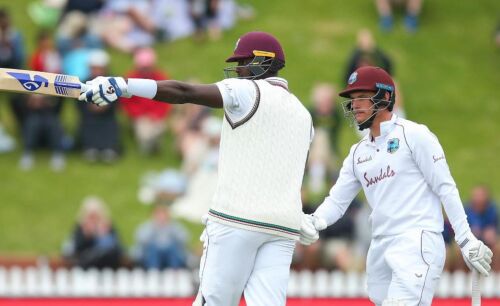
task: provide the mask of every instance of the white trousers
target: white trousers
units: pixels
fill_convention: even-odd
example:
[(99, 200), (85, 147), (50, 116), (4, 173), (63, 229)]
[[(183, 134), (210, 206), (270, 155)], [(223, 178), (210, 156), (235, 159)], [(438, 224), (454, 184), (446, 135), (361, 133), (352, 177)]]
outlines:
[(396, 299), (404, 301), (406, 306), (417, 305), (431, 305), (433, 295), (443, 269), (445, 258), (445, 247), (442, 234), (438, 233), (420, 230), (406, 233), (400, 235), (379, 237), (372, 239), (367, 258), (367, 287), (370, 300), (377, 305), (381, 305), (385, 299)]
[(193, 306), (238, 306), (243, 293), (248, 306), (275, 306), (286, 305), (286, 294), (293, 252), (295, 247), (295, 241), (274, 235), (241, 229), (217, 223), (212, 221), (208, 221), (204, 234), (204, 249), (200, 265), (200, 289)]

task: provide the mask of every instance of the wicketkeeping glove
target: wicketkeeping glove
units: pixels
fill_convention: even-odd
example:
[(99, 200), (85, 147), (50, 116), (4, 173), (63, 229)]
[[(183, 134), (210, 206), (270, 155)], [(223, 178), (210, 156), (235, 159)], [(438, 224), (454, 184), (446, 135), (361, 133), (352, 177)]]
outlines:
[(491, 269), (492, 253), (491, 249), (487, 246), (481, 241), (476, 238), (472, 233), (469, 233), (463, 241), (458, 242), (465, 262), (470, 270), (476, 270), (484, 276), (488, 276)]
[(309, 245), (315, 242), (319, 239), (319, 231), (324, 230), (327, 226), (327, 222), (323, 219), (313, 215), (303, 214), (301, 219), (300, 238), (300, 242), (305, 245)]

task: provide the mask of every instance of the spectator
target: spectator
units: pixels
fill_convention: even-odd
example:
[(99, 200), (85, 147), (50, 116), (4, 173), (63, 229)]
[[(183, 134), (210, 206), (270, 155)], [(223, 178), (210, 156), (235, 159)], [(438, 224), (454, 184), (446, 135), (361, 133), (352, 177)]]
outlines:
[(49, 33), (45, 31), (41, 31), (38, 35), (37, 42), (37, 46), (35, 51), (30, 60), (30, 67), (32, 70), (49, 72), (54, 73), (61, 73), (61, 58), (58, 52), (54, 47), (54, 43)]
[(103, 25), (102, 20), (99, 20), (98, 13), (103, 6), (105, 0), (88, 0), (84, 1), (76, 0), (68, 0), (64, 6), (57, 31), (57, 45), (60, 52), (64, 55), (69, 51), (73, 49), (76, 41), (81, 44), (82, 47), (92, 49), (101, 48), (102, 46), (100, 35)]
[(473, 234), (484, 242), (488, 246), (492, 249), (494, 249), (497, 241), (498, 219), (496, 204), (491, 198), (489, 190), (486, 186), (480, 185), (473, 188), (470, 201), (466, 205), (465, 211)]
[(343, 80), (347, 83), (349, 76), (357, 69), (363, 66), (377, 66), (382, 68), (392, 75), (393, 73), (393, 66), (392, 61), (389, 56), (378, 47), (371, 31), (367, 29), (361, 29), (357, 35), (357, 44), (351, 55), (347, 65)]
[[(125, 112), (132, 122), (135, 138), (139, 146), (140, 152), (147, 155), (158, 151), (161, 143), (161, 138), (166, 130), (166, 120), (173, 106), (167, 103), (159, 103), (153, 100), (140, 97), (134, 96), (128, 99), (124, 98), (120, 100)], [(144, 78), (156, 80), (164, 80), (169, 78), (167, 74), (156, 68), (156, 55), (153, 49), (147, 48), (137, 50), (134, 56), (134, 70), (128, 73), (127, 78)]]
[[(0, 8), (0, 67), (7, 68), (22, 69), (24, 64), (25, 52), (23, 38), (20, 32), (12, 26), (9, 12), (4, 8)], [(25, 104), (22, 95), (16, 94), (11, 94), (9, 98), (9, 102), (12, 110), (15, 116), (16, 122), (20, 128), (22, 127), (25, 113)]]
[(186, 248), (186, 244), (189, 238), (186, 229), (179, 223), (172, 221), (170, 217), (170, 211), (168, 205), (158, 204), (153, 208), (152, 215), (150, 219), (139, 226), (136, 232), (136, 244), (134, 248), (133, 256), (138, 263), (140, 263), (143, 268), (150, 269), (181, 268), (186, 266), (187, 253)]
[(192, 18), (196, 28), (196, 32), (195, 34), (198, 39), (202, 39), (207, 32), (209, 37), (212, 40), (216, 40), (220, 39), (221, 35), (221, 28), (218, 22), (217, 17), (219, 9), (220, 4), (220, 0), (189, 0), (191, 4), (191, 10)]
[(310, 191), (317, 193), (322, 191), (331, 180), (336, 176), (337, 168), (336, 164), (338, 159), (339, 153), (338, 143), (341, 120), (341, 108), (336, 105), (336, 93), (335, 89), (332, 85), (325, 83), (320, 83), (315, 86), (312, 91), (313, 109), (310, 110), (315, 128), (315, 133), (310, 152), (307, 171), (309, 178), (309, 187)]
[(108, 210), (104, 202), (99, 197), (91, 196), (84, 199), (81, 206), (78, 218), (78, 222), (69, 240), (64, 243), (63, 248), (63, 255), (69, 264), (81, 267), (85, 269), (90, 268), (118, 268), (120, 264), (122, 253), (122, 249), (118, 235), (111, 222)]
[(190, 36), (194, 33), (195, 29), (190, 10), (190, 3), (185, 0), (171, 0), (167, 1), (161, 0), (152, 0), (151, 3), (150, 16), (157, 28), (159, 28), (163, 36), (161, 39), (171, 41)]
[(462, 259), (462, 255), (458, 246), (454, 243), (454, 232), (450, 222), (446, 216), (445, 216), (443, 232), (443, 238), (445, 243), (446, 253), (446, 258), (445, 263), (444, 270), (449, 271), (454, 271), (457, 269), (462, 269), (462, 270), (466, 269), (465, 264)]
[[(91, 163), (100, 160), (107, 163), (115, 162), (119, 156), (120, 145), (119, 140), (119, 128), (116, 111), (118, 104), (111, 104), (105, 107), (99, 107), (89, 103), (78, 103), (77, 106), (80, 114), (79, 139), (83, 152), (84, 158)], [(109, 61), (109, 56), (104, 50), (92, 50), (89, 55), (89, 62), (91, 77), (102, 75), (109, 75), (108, 67)]]
[(494, 40), (497, 47), (500, 48), (500, 22), (499, 22), (496, 28), (494, 35)]
[(101, 35), (106, 43), (119, 50), (129, 53), (138, 48), (151, 46), (155, 42), (156, 35), (160, 35), (154, 22), (149, 17), (151, 6), (150, 0), (107, 0), (100, 14), (100, 22), (104, 25), (101, 30)]
[(196, 168), (194, 169), (189, 179), (188, 185), (184, 194), (176, 199), (172, 205), (172, 213), (176, 216), (195, 222), (199, 222), (201, 218), (208, 210), (217, 186), (218, 176), (219, 145), (222, 128), (222, 120), (216, 117), (210, 116), (203, 121), (201, 132), (204, 138), (199, 154), (200, 158)]
[(344, 271), (350, 270), (356, 267), (357, 263), (354, 254), (353, 246), (354, 238), (356, 233), (355, 228), (355, 217), (362, 204), (356, 199), (354, 199), (345, 213), (342, 218), (333, 225), (320, 233), (322, 266), (331, 269), (338, 269)]
[(61, 106), (61, 99), (56, 97), (37, 95), (33, 94), (26, 97), (26, 113), (22, 131), (23, 133), (24, 151), (19, 163), (19, 167), (23, 170), (30, 170), (34, 165), (34, 152), (41, 144), (46, 143), (52, 152), (50, 164), (53, 171), (60, 171), (64, 169), (65, 165), (65, 159), (62, 146), (63, 134), (62, 125), (59, 116), (59, 110)]
[[(24, 170), (30, 170), (34, 164), (34, 158), (33, 154), (34, 150), (43, 145), (47, 145), (52, 152), (51, 167), (54, 171), (61, 171), (65, 166), (65, 160), (63, 152), (63, 139), (64, 135), (61, 120), (59, 115), (62, 105), (62, 99), (58, 97), (35, 95), (30, 95), (25, 97), (26, 101), (25, 112), (22, 129), (24, 145), (24, 152), (20, 160), (20, 168)], [(54, 48), (52, 39), (48, 33), (43, 31), (38, 34), (36, 50), (30, 60), (30, 69), (55, 73), (60, 73), (61, 61), (59, 55)]]
[(393, 26), (393, 18), (392, 5), (395, 4), (406, 3), (406, 14), (404, 22), (407, 32), (416, 32), (419, 24), (419, 17), (423, 0), (407, 0), (403, 1), (395, 0), (376, 0), (376, 4), (378, 12), (380, 19), (380, 26), (382, 30), (387, 31), (392, 30)]
[[(310, 245), (304, 245), (297, 242), (293, 256), (292, 263), (292, 270), (305, 270), (314, 271), (322, 268), (321, 255), (321, 245), (322, 241), (318, 239), (318, 241)], [(301, 188), (302, 209), (305, 214), (312, 214), (315, 209), (309, 198), (310, 198), (308, 192), (306, 188)]]
[(181, 154), (182, 164), (182, 171), (188, 176), (192, 175), (199, 165), (203, 157), (206, 147), (206, 139), (202, 132), (203, 121), (210, 117), (210, 108), (204, 106), (193, 104), (185, 104), (182, 108), (178, 108), (172, 121), (174, 135), (176, 139), (177, 146)]

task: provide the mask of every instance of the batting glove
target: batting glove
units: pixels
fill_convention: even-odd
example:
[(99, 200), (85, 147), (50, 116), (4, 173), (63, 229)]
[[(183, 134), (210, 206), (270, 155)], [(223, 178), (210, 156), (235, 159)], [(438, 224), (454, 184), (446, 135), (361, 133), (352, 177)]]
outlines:
[(79, 100), (84, 101), (95, 104), (99, 106), (104, 106), (117, 101), (121, 97), (131, 97), (127, 90), (128, 86), (124, 79), (120, 77), (98, 77), (86, 83), (87, 90), (80, 95)]
[(459, 242), (459, 244), (464, 260), (468, 267), (472, 270), (476, 270), (484, 276), (488, 276), (491, 269), (492, 256), (493, 254), (490, 248), (481, 241), (476, 238), (470, 231), (462, 242)]
[(327, 222), (323, 219), (313, 215), (303, 214), (301, 219), (300, 236), (299, 240), (301, 244), (305, 245), (309, 245), (315, 242), (319, 239), (319, 231), (324, 230), (327, 226)]

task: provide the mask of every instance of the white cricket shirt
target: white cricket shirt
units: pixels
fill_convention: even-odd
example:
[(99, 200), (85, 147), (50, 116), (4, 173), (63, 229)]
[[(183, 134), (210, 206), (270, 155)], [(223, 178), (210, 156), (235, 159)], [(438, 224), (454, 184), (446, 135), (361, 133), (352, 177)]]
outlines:
[(263, 80), (227, 79), (217, 83), (223, 99), (225, 114), (221, 136), (217, 187), (209, 213), (209, 218), (213, 221), (249, 230), (269, 233), (293, 239), (298, 239), (302, 212), (301, 189), (307, 155), (312, 137), (312, 122), (310, 114), (298, 99), (288, 91), (287, 82), (280, 78), (270, 78)]
[(381, 135), (372, 140), (368, 134), (358, 143), (353, 146), (343, 164), (337, 181), (324, 201), (314, 214), (325, 219), (329, 225), (335, 223), (345, 212), (348, 206), (362, 188), (372, 209), (370, 217), (373, 236), (394, 235), (417, 229), (438, 232), (443, 232), (443, 216), (441, 207), (442, 203), (455, 232), (457, 241), (461, 241), (468, 231), (469, 227), (459, 194), (448, 167), (443, 150), (436, 136), (425, 126), (393, 115), (391, 120), (381, 123)]

